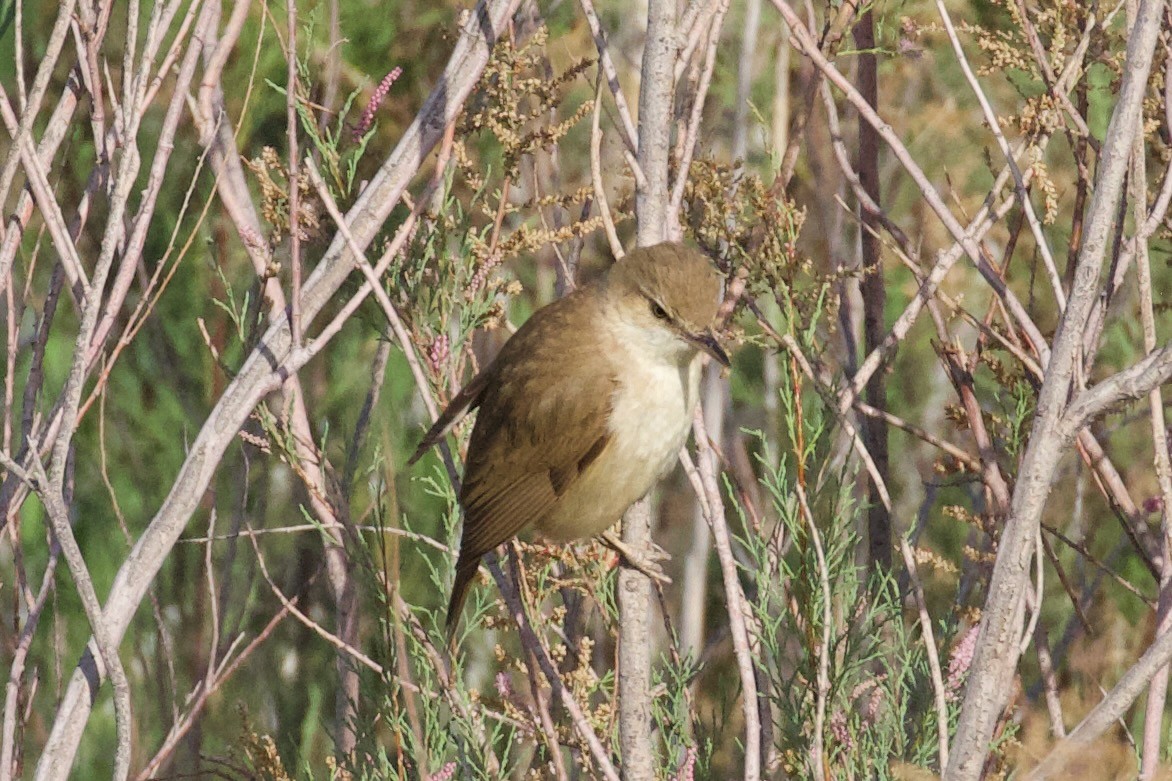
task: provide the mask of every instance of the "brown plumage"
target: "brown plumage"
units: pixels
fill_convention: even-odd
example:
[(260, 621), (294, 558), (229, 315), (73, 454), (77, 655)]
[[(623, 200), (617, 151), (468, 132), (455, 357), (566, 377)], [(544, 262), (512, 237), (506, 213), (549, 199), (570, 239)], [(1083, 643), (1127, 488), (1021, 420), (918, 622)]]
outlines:
[(697, 393), (700, 349), (728, 362), (709, 330), (717, 312), (720, 277), (705, 255), (678, 244), (663, 244), (631, 252), (598, 280), (537, 311), (504, 346), (495, 360), (459, 393), (425, 436), (411, 462), (442, 438), (467, 411), (479, 409), (469, 445), (460, 499), (465, 515), (454, 585), (446, 617), (450, 638), (482, 556), (530, 526), (554, 542), (596, 535), (616, 522), (629, 505), (641, 497), (668, 467), (685, 439)]

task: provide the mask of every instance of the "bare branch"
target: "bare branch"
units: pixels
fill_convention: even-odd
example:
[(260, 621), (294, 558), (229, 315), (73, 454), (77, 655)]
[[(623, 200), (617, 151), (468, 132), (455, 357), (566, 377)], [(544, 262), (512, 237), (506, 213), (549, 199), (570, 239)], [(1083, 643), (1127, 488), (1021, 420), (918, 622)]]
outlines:
[(743, 778), (747, 781), (756, 781), (761, 778), (761, 739), (762, 729), (758, 707), (758, 689), (746, 619), (751, 611), (740, 583), (717, 477), (716, 455), (708, 436), (701, 409), (697, 409), (693, 418), (693, 430), (697, 445), (698, 468), (706, 500), (703, 504), (712, 533), (722, 574), (730, 627), (742, 692), (742, 710), (745, 721), (744, 747), (745, 751)]
[(624, 93), (618, 78), (618, 72), (611, 56), (606, 37), (591, 0), (580, 0), (581, 7), (591, 29), (599, 55), (599, 59), (621, 120), (620, 135), (627, 149), (633, 154), (637, 152), (639, 135), (637, 131)]
[[(228, 445), (259, 400), (282, 383), (283, 375), (275, 372), (290, 349), (287, 323), (275, 322), (224, 393), (189, 448), (189, 454), (169, 494), (115, 578), (103, 614), (113, 642), (121, 638), (154, 577), (195, 510)], [(351, 232), (360, 244), (369, 242), (447, 126), (456, 116), (487, 62), (491, 48), (503, 30), (519, 0), (482, 0), (467, 17), (443, 77), (394, 151), (364, 191), (352, 211)], [(92, 706), (91, 691), (101, 679), (101, 673), (87, 656), (71, 676), (35, 773), (39, 781), (66, 777)], [(354, 268), (347, 243), (338, 236), (305, 284), (302, 310), (308, 324)]]
[[(1065, 401), (1082, 335), (1096, 293), (1104, 253), (1119, 200), (1162, 16), (1163, 2), (1147, 0), (1141, 4), (1136, 23), (1130, 35), (1119, 99), (1112, 116), (1102, 148), (1097, 181), (1087, 221), (1087, 228), (1068, 305), (1056, 335), (1040, 393), (1035, 419), (1014, 492), (1011, 517), (1002, 533), (950, 762), (944, 776), (951, 781), (978, 778), (1016, 667), (1024, 585), (1039, 521), (1065, 441), (1076, 432), (1069, 425), (1084, 416), (1065, 413)], [(1101, 400), (1106, 394), (1092, 390), (1092, 399)]]
[(1153, 352), (1132, 366), (1115, 374), (1077, 395), (1062, 416), (1060, 431), (1068, 438), (1110, 408), (1125, 402), (1141, 399), (1172, 377), (1172, 344)]

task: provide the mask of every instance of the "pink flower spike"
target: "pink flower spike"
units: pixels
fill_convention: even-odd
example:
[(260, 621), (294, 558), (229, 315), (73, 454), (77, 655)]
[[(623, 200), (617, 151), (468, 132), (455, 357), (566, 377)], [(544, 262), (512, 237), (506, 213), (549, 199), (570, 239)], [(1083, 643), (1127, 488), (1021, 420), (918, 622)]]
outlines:
[(377, 110), (389, 92), (390, 88), (402, 73), (402, 68), (397, 66), (384, 77), (375, 90), (352, 136), (357, 143), (370, 128)]
[(979, 632), (979, 623), (969, 628), (953, 648), (949, 662), (945, 687), (951, 699), (955, 699), (964, 682), (966, 676), (973, 659), (977, 637)]
[(450, 761), (436, 773), (431, 776), (432, 781), (451, 781), (457, 768), (457, 763), (453, 761)]

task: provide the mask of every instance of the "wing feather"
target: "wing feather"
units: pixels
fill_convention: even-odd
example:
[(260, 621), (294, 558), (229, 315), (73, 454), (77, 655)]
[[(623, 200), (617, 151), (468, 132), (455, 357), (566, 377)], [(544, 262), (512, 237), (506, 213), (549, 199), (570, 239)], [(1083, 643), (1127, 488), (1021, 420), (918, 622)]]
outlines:
[[(457, 590), (449, 606), (448, 624), (450, 632), (480, 558), (546, 516), (584, 470), (604, 452), (610, 440), (608, 422), (617, 382), (597, 346), (564, 327), (564, 320), (580, 315), (574, 310), (596, 305), (596, 296), (574, 294), (541, 310), (506, 344), (496, 362), (487, 371), (495, 374), (478, 398), (479, 410), (469, 446), (460, 500), (465, 512), (457, 574)], [(591, 392), (583, 393), (582, 373), (583, 367), (600, 369), (588, 383)], [(563, 338), (549, 339), (549, 333), (556, 328)], [(565, 333), (574, 333), (574, 343), (566, 344)]]
[(424, 453), (440, 441), (465, 415), (479, 404), (481, 396), (491, 377), (488, 368), (477, 375), (459, 391), (425, 434), (414, 453), (408, 460), (408, 465), (414, 465)]

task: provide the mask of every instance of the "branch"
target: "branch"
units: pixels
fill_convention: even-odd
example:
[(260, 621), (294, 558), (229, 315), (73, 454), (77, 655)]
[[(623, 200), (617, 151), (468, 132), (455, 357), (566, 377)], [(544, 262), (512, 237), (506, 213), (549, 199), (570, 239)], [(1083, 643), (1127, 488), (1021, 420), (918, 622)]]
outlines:
[(1081, 748), (1087, 747), (1120, 719), (1143, 690), (1151, 678), (1172, 659), (1172, 632), (1165, 632), (1149, 648), (1137, 662), (1119, 681), (1100, 703), (1094, 707), (1066, 739), (1057, 744), (1027, 777), (1027, 781), (1049, 778), (1062, 769), (1063, 763)]
[(1132, 366), (1117, 373), (1077, 395), (1067, 408), (1060, 424), (1064, 437), (1069, 438), (1109, 408), (1125, 402), (1141, 399), (1172, 377), (1172, 345), (1168, 345), (1150, 354)]
[[(675, 0), (649, 0), (647, 28), (641, 71), (639, 105), (638, 165), (645, 177), (636, 190), (637, 244), (648, 247), (671, 237), (667, 228), (669, 187), (668, 182), (674, 84), (673, 71), (677, 56)], [(650, 579), (637, 569), (625, 565), (619, 570), (617, 592), (620, 615), (618, 659), (619, 736), (625, 781), (652, 781), (656, 776), (654, 743), (651, 732), (651, 710), (652, 612)], [(634, 504), (622, 519), (622, 541), (636, 553), (649, 549), (651, 518), (649, 501), (645, 498)]]
[(602, 104), (601, 83), (601, 73), (595, 91), (595, 99), (592, 114), (590, 152), (591, 180), (595, 199), (598, 205), (609, 247), (615, 260), (621, 259), (625, 254), (617, 233), (610, 210), (601, 171), (600, 150), (602, 135), (600, 127), (600, 117)]
[(758, 781), (761, 777), (761, 725), (758, 699), (759, 695), (746, 617), (751, 612), (740, 583), (717, 477), (716, 456), (705, 426), (703, 411), (698, 408), (693, 417), (693, 429), (696, 440), (699, 473), (706, 500), (701, 503), (712, 531), (722, 575), (734, 651), (742, 689), (742, 708), (745, 721), (745, 744), (744, 781)]
[(579, 0), (584, 14), (591, 29), (599, 55), (602, 70), (606, 76), (607, 83), (614, 98), (617, 110), (622, 123), (619, 127), (622, 140), (629, 151), (633, 153), (637, 152), (637, 140), (638, 136), (625, 95), (622, 90), (617, 71), (610, 53), (607, 39), (591, 0)]
[(1080, 416), (1064, 417), (1065, 405), (1084, 328), (1098, 289), (1102, 262), (1122, 188), (1159, 30), (1164, 2), (1144, 0), (1129, 40), (1120, 95), (1108, 128), (1099, 163), (1099, 175), (1088, 216), (1086, 233), (1066, 310), (1058, 328), (1039, 397), (1037, 412), (1013, 497), (1012, 513), (1001, 537), (951, 757), (944, 776), (949, 781), (962, 781), (979, 778), (996, 724), (1004, 708), (1018, 659), (1022, 602), (1034, 540), (1056, 466), (1075, 430), (1066, 425)]
[[(291, 347), (287, 320), (274, 322), (223, 394), (195, 439), (169, 494), (115, 577), (104, 611), (104, 620), (114, 642), (120, 641), (156, 574), (202, 499), (224, 453), (257, 403), (285, 379), (278, 370)], [(441, 137), (447, 125), (454, 121), (488, 61), (489, 54), (520, 0), (482, 0), (467, 17), (442, 78), (395, 149), (366, 188), (351, 213), (350, 231), (361, 245), (369, 243)], [(102, 675), (93, 663), (92, 652), (82, 657), (66, 688), (34, 776), (39, 781), (62, 779), (69, 773)], [(308, 326), (353, 270), (353, 260), (342, 237), (336, 237), (305, 284), (302, 313)]]

